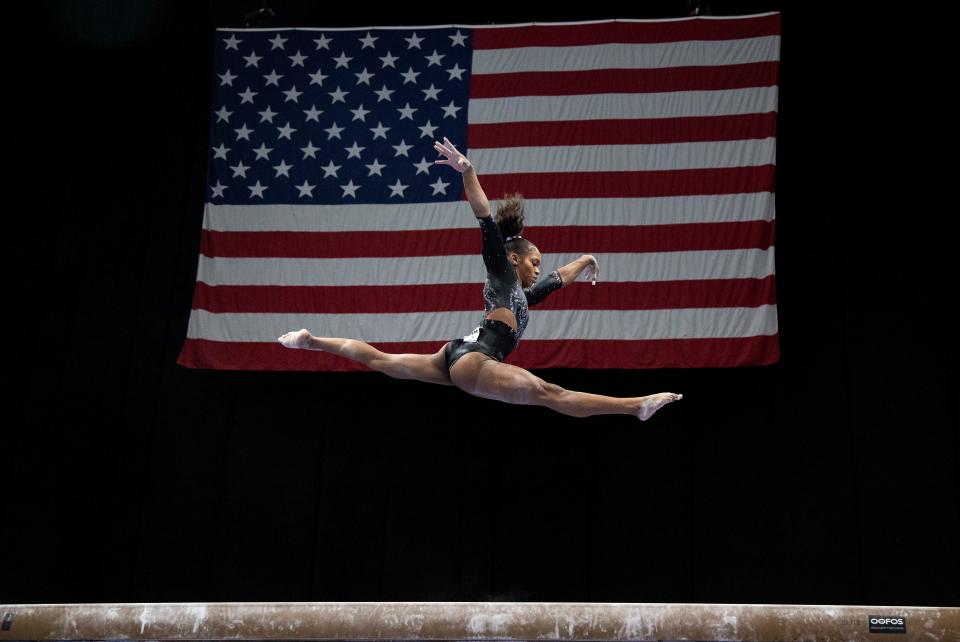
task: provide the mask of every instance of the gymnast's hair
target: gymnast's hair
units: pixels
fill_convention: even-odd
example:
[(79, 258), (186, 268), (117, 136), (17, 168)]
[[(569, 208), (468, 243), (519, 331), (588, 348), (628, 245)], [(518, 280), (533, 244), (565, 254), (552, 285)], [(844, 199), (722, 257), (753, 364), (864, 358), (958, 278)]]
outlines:
[(499, 201), (495, 218), (502, 237), (505, 241), (504, 246), (507, 254), (516, 253), (521, 256), (525, 256), (530, 253), (535, 246), (528, 240), (520, 236), (524, 227), (524, 197), (519, 193), (507, 194)]

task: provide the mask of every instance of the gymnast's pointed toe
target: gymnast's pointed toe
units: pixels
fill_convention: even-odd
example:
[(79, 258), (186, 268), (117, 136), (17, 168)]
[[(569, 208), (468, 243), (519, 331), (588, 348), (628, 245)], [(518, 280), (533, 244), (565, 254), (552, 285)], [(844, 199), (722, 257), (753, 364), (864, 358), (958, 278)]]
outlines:
[(278, 337), (278, 342), (288, 348), (298, 349), (306, 347), (307, 344), (311, 335), (307, 329), (302, 329), (298, 331), (292, 331)]

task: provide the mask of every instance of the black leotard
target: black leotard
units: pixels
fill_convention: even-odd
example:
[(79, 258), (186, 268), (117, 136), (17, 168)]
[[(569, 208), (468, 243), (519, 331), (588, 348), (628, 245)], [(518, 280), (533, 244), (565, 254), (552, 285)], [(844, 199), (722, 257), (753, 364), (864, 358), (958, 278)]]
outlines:
[(485, 315), (498, 307), (505, 307), (513, 313), (517, 322), (517, 342), (521, 338), (528, 321), (528, 306), (536, 305), (550, 293), (562, 287), (562, 282), (557, 269), (528, 288), (522, 288), (516, 273), (516, 269), (508, 260), (499, 228), (491, 215), (484, 218), (478, 218), (482, 233), (483, 258), (487, 269), (487, 279), (483, 292), (485, 307)]
[[(528, 306), (534, 306), (563, 285), (557, 269), (528, 288), (522, 288), (514, 267), (507, 258), (501, 234), (493, 216), (478, 218), (482, 234), (482, 254), (487, 270), (487, 278), (483, 291), (483, 297), (485, 305), (484, 317), (480, 324), (470, 335), (447, 343), (445, 353), (448, 370), (464, 353), (475, 351), (480, 351), (501, 361), (515, 348), (526, 327), (528, 319)], [(499, 307), (507, 308), (515, 315), (518, 327), (516, 331), (503, 321), (486, 318), (486, 314)]]

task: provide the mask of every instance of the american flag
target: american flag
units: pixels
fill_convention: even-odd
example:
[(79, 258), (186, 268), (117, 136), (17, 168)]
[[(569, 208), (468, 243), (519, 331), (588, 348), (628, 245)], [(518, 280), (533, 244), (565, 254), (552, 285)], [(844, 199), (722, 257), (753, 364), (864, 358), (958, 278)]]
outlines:
[(779, 358), (774, 261), (774, 183), (780, 14), (749, 16), (497, 26), (448, 26), (345, 29), (219, 30), (216, 36), (206, 199), (196, 284), (188, 332), (178, 363), (186, 367), (264, 370), (359, 370), (364, 366), (323, 352), (285, 349), (276, 338), (304, 326), (315, 335), (363, 339), (385, 351), (429, 353), (470, 332), (483, 319), (482, 285), (485, 279), (479, 228), (463, 193), (461, 175), (434, 163), (433, 141), (446, 136), (472, 160), (492, 206), (509, 191), (525, 194), (526, 232), (543, 254), (543, 274), (586, 253), (598, 257), (600, 281), (575, 281), (531, 310), (529, 327), (509, 361), (522, 367), (635, 368), (715, 367), (770, 364)]

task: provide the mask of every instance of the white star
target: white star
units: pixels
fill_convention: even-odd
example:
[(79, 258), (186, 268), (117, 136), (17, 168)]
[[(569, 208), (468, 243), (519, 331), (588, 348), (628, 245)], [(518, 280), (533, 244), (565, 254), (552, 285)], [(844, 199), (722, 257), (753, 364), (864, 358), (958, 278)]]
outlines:
[(292, 56), (288, 56), (291, 61), (291, 67), (297, 66), (304, 67), (304, 62), (307, 56), (302, 55), (298, 49), (296, 54)]
[(442, 108), (444, 112), (444, 118), (448, 117), (457, 118), (457, 112), (463, 107), (457, 107), (452, 100), (448, 106)]
[(408, 43), (408, 49), (416, 48), (420, 49), (420, 43), (424, 38), (417, 37), (416, 32), (414, 32), (411, 38), (404, 38)]
[(405, 144), (405, 140), (402, 138), (400, 145), (392, 146), (396, 151), (395, 157), (401, 155), (409, 157), (407, 152), (413, 146)]
[(317, 43), (317, 50), (324, 49), (329, 50), (329, 44), (333, 40), (330, 38), (328, 38), (322, 33), (320, 39), (314, 39), (314, 42)]
[(294, 102), (298, 102), (298, 98), (303, 92), (297, 91), (295, 86), (292, 86), (291, 89), (282, 92), (287, 96), (284, 102), (292, 101)]
[(313, 74), (309, 74), (311, 78), (310, 84), (317, 84), (322, 87), (322, 83), (323, 79), (327, 78), (327, 75), (323, 75), (321, 69), (317, 68), (319, 69)]
[(266, 110), (257, 112), (261, 115), (261, 122), (270, 122), (272, 125), (272, 120), (278, 113), (272, 111), (269, 105)]
[(243, 57), (247, 62), (246, 67), (253, 66), (258, 68), (258, 61), (263, 58), (256, 55), (255, 51), (251, 51), (250, 56)]
[(214, 112), (218, 117), (217, 122), (221, 122), (221, 120), (225, 122), (229, 122), (229, 117), (233, 112), (227, 110), (224, 104), (219, 111)]
[(336, 68), (345, 67), (343, 68), (348, 68), (348, 62), (353, 58), (346, 56), (345, 52), (342, 52), (340, 56), (332, 59), (337, 62)]
[(249, 141), (249, 135), (253, 130), (249, 129), (243, 122), (241, 129), (234, 129), (237, 135), (237, 139), (244, 139)]
[(344, 190), (343, 197), (346, 197), (348, 194), (353, 197), (356, 198), (355, 192), (360, 188), (360, 185), (354, 185), (352, 179), (345, 185), (339, 186)]
[(358, 79), (358, 85), (362, 83), (365, 84), (370, 85), (369, 81), (374, 75), (373, 73), (369, 73), (365, 67), (361, 73), (355, 73)]
[(425, 126), (418, 126), (422, 133), (420, 137), (426, 137), (433, 138), (434, 134), (434, 130), (438, 129), (438, 126), (432, 126), (431, 122), (428, 120)]
[(344, 148), (348, 152), (347, 159), (355, 157), (359, 160), (361, 157), (360, 152), (365, 149), (365, 147), (361, 147), (355, 142), (351, 147)]
[(374, 133), (373, 140), (375, 140), (380, 137), (384, 138), (386, 141), (386, 132), (391, 128), (382, 126), (382, 122), (378, 122), (377, 128), (369, 128)]
[(366, 37), (358, 39), (363, 43), (362, 49), (369, 47), (374, 49), (374, 41), (379, 38), (375, 37), (372, 37), (368, 31)]
[(389, 66), (395, 68), (394, 62), (399, 58), (392, 55), (390, 51), (388, 51), (386, 56), (379, 58), (383, 61), (382, 68)]
[(226, 153), (230, 151), (230, 148), (226, 148), (222, 142), (219, 147), (214, 147), (212, 148), (215, 153), (214, 159), (220, 158), (227, 161)]
[(455, 64), (453, 68), (447, 70), (451, 77), (447, 80), (452, 80), (455, 76), (458, 80), (462, 80), (462, 75), (467, 70), (459, 68), (459, 64)]
[(451, 46), (465, 46), (464, 41), (468, 37), (462, 34), (459, 29), (455, 35), (449, 36), (453, 42)]
[(441, 66), (441, 59), (446, 56), (438, 53), (436, 48), (431, 56), (425, 56), (428, 62), (428, 67), (434, 65)]
[(272, 148), (266, 148), (265, 143), (262, 142), (260, 148), (253, 148), (253, 150), (256, 154), (256, 160), (262, 159), (269, 160), (269, 154), (272, 150)]
[(353, 120), (360, 120), (365, 122), (365, 116), (371, 111), (364, 109), (362, 104), (356, 109), (349, 110), (354, 114)]
[(298, 197), (312, 197), (312, 190), (317, 186), (313, 185), (310, 185), (306, 179), (302, 185), (294, 185), (300, 192)]
[(387, 89), (386, 85), (384, 84), (381, 90), (373, 91), (378, 97), (378, 102), (385, 100), (390, 101), (390, 95), (396, 91)]
[(243, 103), (249, 102), (253, 105), (253, 97), (259, 92), (252, 92), (250, 88), (248, 87), (245, 92), (242, 92), (238, 94), (242, 99), (240, 105), (245, 104)]
[(275, 178), (278, 178), (281, 174), (289, 178), (289, 170), (295, 166), (291, 165), (287, 165), (284, 159), (281, 159), (281, 164), (272, 167), (276, 170)]
[(416, 175), (419, 175), (420, 173), (424, 173), (429, 175), (429, 169), (435, 164), (427, 160), (423, 156), (419, 163), (414, 163), (414, 165), (417, 169)]
[(438, 93), (443, 90), (435, 87), (433, 82), (428, 90), (420, 90), (425, 94), (424, 101), (431, 99), (438, 100)]
[(213, 191), (212, 197), (223, 197), (223, 190), (227, 189), (229, 186), (222, 185), (218, 179), (217, 181), (217, 185), (210, 187)]
[(318, 116), (324, 112), (316, 108), (313, 104), (309, 110), (303, 110), (306, 115), (306, 121), (313, 120), (319, 122)]
[(420, 72), (414, 72), (411, 66), (407, 72), (401, 74), (405, 79), (403, 84), (410, 82), (416, 83), (416, 76), (420, 75)]
[(391, 191), (390, 197), (397, 196), (404, 197), (403, 191), (409, 186), (407, 185), (402, 185), (399, 178), (398, 178), (396, 183), (392, 186), (388, 186)]
[(286, 125), (282, 127), (278, 127), (278, 140), (281, 138), (285, 138), (292, 141), (291, 134), (297, 130), (294, 128), (292, 128), (289, 120)]
[(432, 195), (443, 194), (445, 195), (446, 191), (446, 187), (451, 183), (443, 182), (439, 176), (437, 180), (434, 184), (429, 184), (434, 190)]
[(284, 76), (277, 74), (275, 70), (271, 70), (273, 71), (268, 75), (263, 75), (266, 80), (265, 86), (274, 85), (278, 86), (278, 80)]
[(342, 91), (339, 85), (334, 92), (328, 92), (332, 97), (332, 103), (341, 102), (345, 103), (345, 96), (351, 92)]
[(238, 165), (229, 167), (234, 171), (233, 177), (239, 176), (245, 178), (245, 173), (250, 167), (243, 165), (242, 161), (238, 161)]
[(230, 39), (223, 39), (226, 44), (226, 50), (233, 49), (239, 51), (238, 46), (242, 41), (236, 38), (236, 34), (231, 34)]
[(328, 133), (328, 140), (330, 140), (334, 137), (341, 139), (340, 134), (345, 128), (337, 126), (336, 122), (333, 122), (332, 127), (328, 128), (324, 130)]
[(275, 38), (267, 40), (272, 44), (271, 50), (279, 48), (279, 49), (283, 49), (284, 44), (287, 39), (281, 37), (278, 32), (275, 37)]
[(401, 115), (400, 120), (407, 118), (413, 121), (413, 114), (417, 109), (410, 106), (408, 102), (404, 108), (397, 108)]
[(327, 166), (321, 168), (324, 172), (324, 178), (332, 176), (335, 178), (337, 177), (337, 171), (342, 167), (334, 164), (332, 159)]
[(248, 187), (251, 191), (250, 197), (257, 196), (263, 199), (263, 192), (268, 186), (261, 186), (258, 179), (254, 185)]
[(382, 177), (381, 169), (387, 166), (379, 163), (378, 159), (375, 159), (373, 164), (365, 165), (370, 170), (368, 176), (371, 176), (375, 174)]
[(225, 74), (218, 74), (221, 80), (221, 86), (227, 85), (232, 86), (232, 81), (239, 76), (237, 76), (232, 74), (228, 68)]
[(304, 155), (303, 159), (305, 160), (308, 156), (312, 158), (316, 159), (316, 152), (321, 149), (312, 145), (312, 141), (308, 141), (308, 146), (300, 148)]

